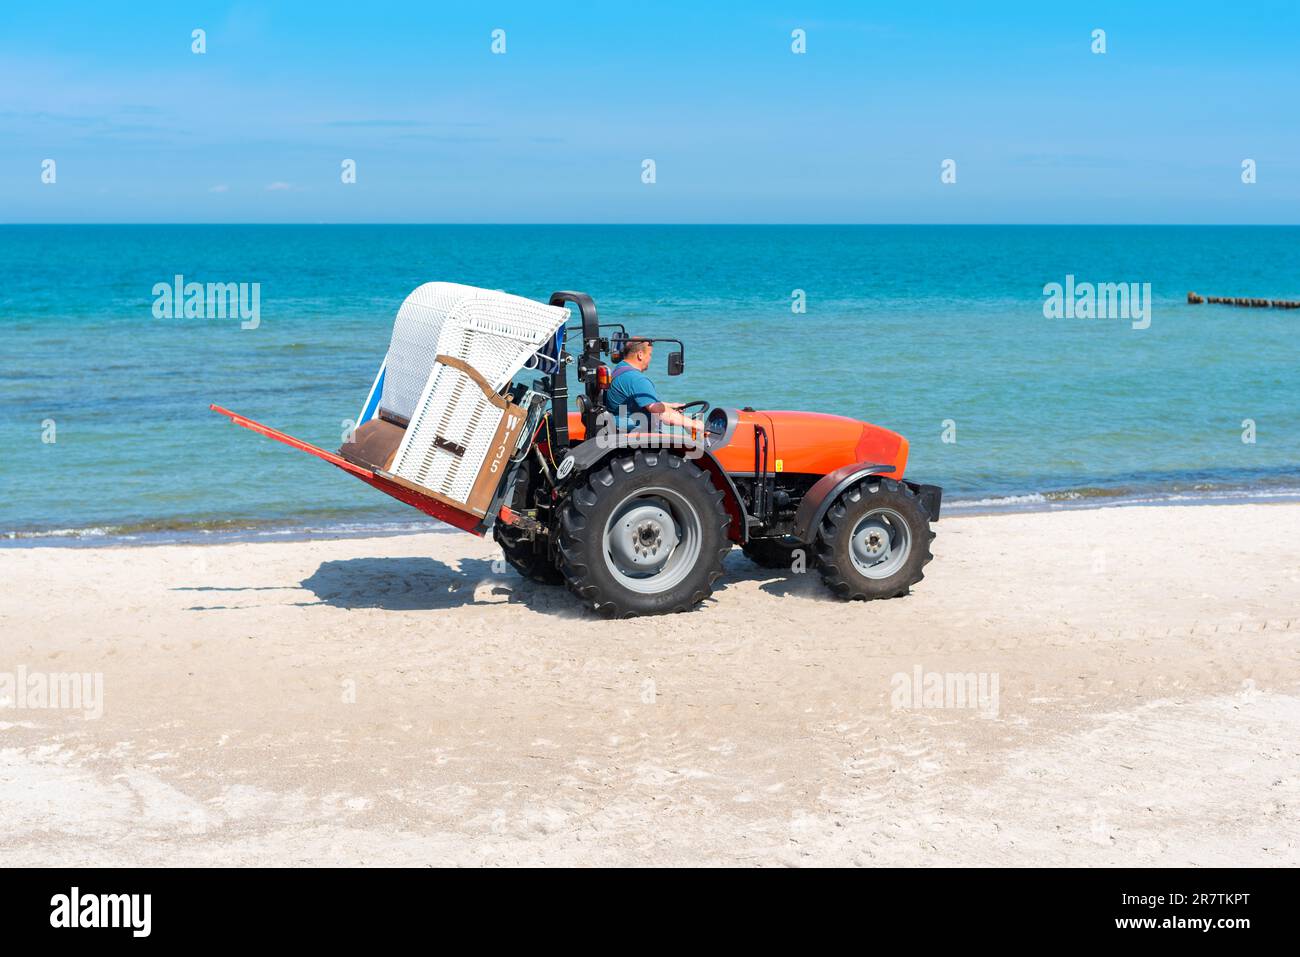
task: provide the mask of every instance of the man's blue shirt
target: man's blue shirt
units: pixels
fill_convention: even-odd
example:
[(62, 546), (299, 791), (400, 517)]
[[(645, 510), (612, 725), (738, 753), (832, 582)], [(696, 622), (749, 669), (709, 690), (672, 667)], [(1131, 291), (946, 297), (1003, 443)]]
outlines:
[(625, 361), (619, 363), (613, 371), (613, 378), (605, 398), (606, 408), (615, 415), (618, 427), (622, 432), (629, 429), (628, 415), (639, 415), (646, 418), (640, 425), (644, 428), (649, 418), (648, 407), (660, 402), (653, 382), (641, 371)]

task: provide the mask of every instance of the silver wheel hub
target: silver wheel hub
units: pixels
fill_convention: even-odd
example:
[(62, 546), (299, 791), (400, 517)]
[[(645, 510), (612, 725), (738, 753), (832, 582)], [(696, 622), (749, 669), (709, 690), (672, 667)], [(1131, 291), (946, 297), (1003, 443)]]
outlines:
[(854, 528), (850, 540), (850, 557), (858, 572), (869, 579), (882, 579), (893, 575), (906, 563), (911, 547), (911, 532), (904, 518), (892, 509), (883, 508), (871, 511), (861, 519)]
[(673, 588), (689, 575), (700, 560), (703, 532), (698, 510), (688, 497), (678, 490), (660, 486), (637, 489), (614, 508), (603, 529), (603, 548), (606, 567), (620, 586), (642, 594), (657, 594)]
[(666, 510), (654, 504), (639, 504), (619, 517), (617, 524), (609, 538), (609, 546), (615, 560), (624, 567), (652, 573), (662, 566), (678, 545), (678, 535), (672, 518)]
[(867, 561), (880, 561), (888, 558), (891, 546), (890, 530), (882, 522), (869, 522), (859, 526), (854, 536), (854, 549), (860, 559)]

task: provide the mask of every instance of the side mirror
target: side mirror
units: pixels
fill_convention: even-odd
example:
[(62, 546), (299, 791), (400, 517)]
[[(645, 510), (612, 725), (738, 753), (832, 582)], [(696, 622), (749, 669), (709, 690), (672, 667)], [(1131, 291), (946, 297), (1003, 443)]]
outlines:
[(684, 370), (684, 356), (683, 352), (679, 351), (670, 354), (668, 358), (668, 376), (676, 376), (682, 374)]

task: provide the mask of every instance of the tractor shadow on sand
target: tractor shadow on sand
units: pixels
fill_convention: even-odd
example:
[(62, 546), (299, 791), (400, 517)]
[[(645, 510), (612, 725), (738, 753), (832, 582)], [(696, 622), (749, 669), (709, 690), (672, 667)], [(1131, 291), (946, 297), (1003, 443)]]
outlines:
[[(313, 574), (301, 582), (300, 587), (315, 596), (316, 600), (297, 603), (305, 605), (321, 604), (346, 609), (372, 608), (389, 611), (433, 611), (464, 607), (486, 607), (505, 604), (523, 605), (533, 611), (559, 617), (596, 619), (596, 614), (562, 586), (540, 584), (525, 579), (513, 570), (496, 571), (491, 560), (463, 559), (453, 565), (427, 557), (376, 557), (324, 561)], [(713, 601), (733, 583), (748, 579), (772, 577), (775, 573), (755, 567), (737, 553), (727, 558), (723, 577), (715, 584)], [(765, 589), (776, 582), (760, 586)]]
[[(433, 611), (464, 607), (521, 604), (533, 611), (563, 617), (597, 617), (563, 586), (545, 585), (526, 580), (513, 570), (495, 571), (491, 560), (466, 558), (452, 564), (425, 557), (376, 557), (325, 561), (299, 586), (315, 596), (316, 601), (299, 604), (319, 604), (348, 609), (371, 608), (390, 611)], [(753, 564), (736, 549), (724, 562), (724, 575), (715, 583), (713, 602), (731, 586), (748, 581), (758, 581), (760, 590), (772, 596), (831, 601), (817, 574), (766, 569)]]
[(317, 601), (302, 604), (321, 604), (348, 609), (371, 608), (392, 611), (444, 610), (459, 607), (523, 604), (533, 610), (550, 614), (580, 616), (583, 610), (577, 599), (563, 588), (538, 584), (524, 579), (511, 569), (495, 572), (492, 561), (483, 559), (462, 559), (453, 565), (427, 557), (377, 557), (327, 561), (322, 563), (312, 575), (302, 581), (300, 587), (316, 596)]
[(814, 569), (797, 572), (791, 569), (773, 569), (759, 565), (743, 555), (738, 547), (724, 561), (724, 577), (717, 582), (720, 588), (724, 583), (757, 582), (759, 590), (765, 594), (778, 598), (796, 598), (808, 600), (832, 602), (836, 601), (823, 584), (820, 574)]
[[(392, 611), (444, 610), (459, 607), (521, 604), (534, 611), (564, 617), (595, 617), (594, 613), (562, 586), (543, 585), (524, 579), (513, 570), (495, 571), (491, 560), (463, 559), (453, 565), (427, 557), (377, 557), (326, 561), (310, 576), (299, 586), (315, 595), (316, 601), (301, 604), (321, 604), (347, 609), (370, 608)], [(790, 571), (762, 568), (749, 561), (737, 549), (725, 559), (723, 576), (715, 583), (714, 601), (731, 586), (746, 581), (758, 581), (760, 590), (775, 597), (792, 597), (831, 602), (816, 572), (796, 574)]]

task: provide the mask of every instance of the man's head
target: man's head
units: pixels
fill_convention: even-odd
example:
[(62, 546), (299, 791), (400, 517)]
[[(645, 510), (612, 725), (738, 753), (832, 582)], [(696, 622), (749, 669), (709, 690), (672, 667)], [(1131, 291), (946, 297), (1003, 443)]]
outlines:
[(623, 359), (635, 368), (644, 372), (650, 364), (653, 350), (653, 343), (646, 339), (638, 337), (632, 337), (628, 339), (622, 354)]

